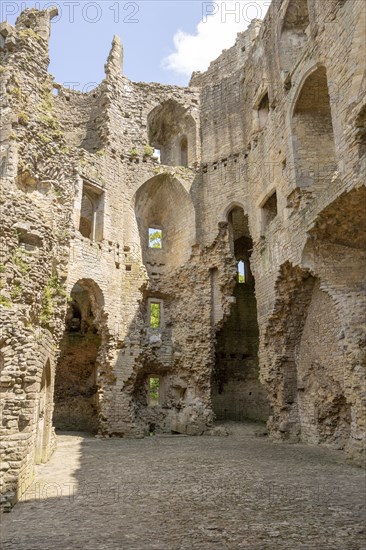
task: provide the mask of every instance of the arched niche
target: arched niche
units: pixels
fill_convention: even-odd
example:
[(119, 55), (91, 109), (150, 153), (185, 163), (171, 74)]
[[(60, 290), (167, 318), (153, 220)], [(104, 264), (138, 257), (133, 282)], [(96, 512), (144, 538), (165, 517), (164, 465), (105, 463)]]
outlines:
[(173, 166), (190, 166), (197, 160), (196, 143), (196, 123), (194, 119), (187, 109), (174, 100), (167, 100), (156, 107), (150, 112), (147, 118), (149, 144), (154, 148), (160, 151), (160, 160), (161, 164)]
[(315, 66), (305, 77), (295, 96), (295, 104), (293, 110), (291, 123), (297, 186), (301, 188), (309, 187), (319, 191), (327, 187), (334, 179), (337, 169), (337, 161), (329, 91), (326, 70), (324, 66)]
[(102, 310), (104, 303), (103, 293), (95, 281), (88, 279), (81, 279), (72, 287), (65, 323), (65, 330), (60, 346), (60, 357), (56, 368), (54, 422), (56, 428), (64, 430), (76, 431), (97, 432), (99, 420), (98, 381), (98, 359), (102, 338)]
[(87, 238), (93, 241), (103, 241), (104, 209), (104, 192), (99, 188), (85, 182), (83, 182), (79, 224), (78, 228), (83, 237)]
[(324, 443), (336, 446), (336, 448), (344, 448), (349, 442), (351, 424), (351, 404), (347, 402), (344, 390), (344, 363), (345, 359), (339, 343), (339, 334), (342, 327), (342, 323), (337, 312), (335, 303), (331, 296), (321, 288), (319, 279), (314, 278), (312, 290), (301, 335), (296, 342), (295, 353), (295, 359), (297, 371), (297, 402), (302, 441), (309, 443)]
[[(178, 267), (186, 262), (190, 256), (192, 247), (195, 243), (196, 232), (195, 225), (195, 210), (190, 196), (181, 183), (175, 178), (168, 174), (162, 174), (152, 178), (143, 184), (136, 193), (134, 202), (136, 219), (138, 227), (143, 262), (148, 269), (155, 264), (165, 265), (171, 268)], [(151, 246), (154, 231), (159, 231), (161, 235), (161, 246)]]
[(287, 8), (283, 19), (281, 23), (280, 32), (280, 41), (279, 48), (281, 72), (284, 79), (294, 67), (301, 54), (308, 40), (309, 13), (307, 0), (289, 0)]

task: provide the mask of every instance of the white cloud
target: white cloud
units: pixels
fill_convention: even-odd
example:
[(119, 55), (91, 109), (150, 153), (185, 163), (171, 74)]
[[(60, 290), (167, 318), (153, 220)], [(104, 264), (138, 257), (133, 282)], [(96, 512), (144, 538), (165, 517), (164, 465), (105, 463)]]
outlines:
[(270, 0), (246, 0), (238, 2), (229, 1), (217, 2), (202, 2), (202, 20), (197, 26), (196, 34), (189, 34), (179, 29), (173, 37), (175, 51), (162, 60), (162, 64), (164, 68), (189, 77), (193, 71), (202, 71), (206, 70), (210, 62), (219, 56), (223, 49), (229, 48), (234, 45), (237, 33), (245, 30), (252, 19), (257, 18), (262, 19), (265, 15), (271, 2)]

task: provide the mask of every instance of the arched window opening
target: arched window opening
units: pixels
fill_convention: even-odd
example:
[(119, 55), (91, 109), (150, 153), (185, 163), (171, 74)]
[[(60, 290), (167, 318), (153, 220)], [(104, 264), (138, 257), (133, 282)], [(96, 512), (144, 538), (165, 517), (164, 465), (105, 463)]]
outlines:
[(331, 108), (326, 71), (324, 67), (319, 67), (308, 76), (302, 87), (295, 106), (292, 123), (294, 151), (294, 158), (297, 171), (296, 178), (298, 187), (312, 187), (319, 190), (328, 187), (336, 174), (337, 164)]
[(103, 228), (104, 206), (104, 193), (96, 187), (85, 183), (83, 185), (81, 205), (79, 226), (79, 230), (83, 237), (87, 238), (93, 241), (101, 241), (103, 238)]
[(135, 216), (139, 237), (139, 245), (142, 255), (142, 260), (147, 269), (149, 275), (156, 276), (164, 272), (166, 266), (170, 268), (183, 265), (190, 258), (191, 248), (195, 243), (196, 233), (195, 212), (191, 197), (182, 184), (175, 178), (166, 173), (155, 176), (144, 183), (137, 191), (134, 200)]
[(310, 22), (308, 9), (307, 0), (290, 0), (283, 20), (280, 38), (280, 52), (281, 70), (285, 80), (288, 74), (292, 70), (300, 56), (302, 51), (308, 40), (308, 27)]
[(246, 282), (253, 282), (254, 280), (250, 270), (250, 259), (253, 243), (250, 234), (248, 222), (248, 218), (241, 207), (234, 207), (230, 212), (228, 216), (229, 231), (231, 248), (233, 256), (236, 257), (238, 269), (242, 269), (246, 278)]
[(183, 166), (188, 166), (188, 141), (186, 136), (183, 136), (180, 141), (180, 154), (181, 160), (180, 164)]

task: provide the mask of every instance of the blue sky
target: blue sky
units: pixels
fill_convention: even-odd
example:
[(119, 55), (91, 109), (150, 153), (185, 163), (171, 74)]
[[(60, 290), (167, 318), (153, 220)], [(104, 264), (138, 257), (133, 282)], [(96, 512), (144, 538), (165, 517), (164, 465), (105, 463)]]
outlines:
[(41, 9), (55, 5), (59, 7), (60, 16), (53, 22), (50, 46), (51, 63), (50, 71), (55, 77), (56, 82), (79, 89), (90, 89), (104, 78), (104, 65), (108, 55), (113, 35), (118, 34), (122, 40), (124, 48), (124, 74), (133, 81), (158, 82), (169, 84), (187, 85), (192, 70), (206, 70), (209, 60), (215, 59), (223, 49), (234, 44), (237, 32), (244, 30), (253, 17), (263, 17), (269, 4), (270, 0), (244, 0), (240, 2), (203, 2), (199, 0), (169, 1), (155, 0), (120, 1), (58, 0), (54, 2), (3, 0), (1, 6), (1, 19), (14, 23), (21, 10), (27, 7), (37, 7)]

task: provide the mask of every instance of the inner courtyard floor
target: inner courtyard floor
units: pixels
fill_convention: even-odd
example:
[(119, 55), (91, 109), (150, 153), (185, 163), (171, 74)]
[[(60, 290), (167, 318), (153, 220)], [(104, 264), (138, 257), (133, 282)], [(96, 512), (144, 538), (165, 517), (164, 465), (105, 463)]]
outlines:
[(240, 425), (228, 423), (224, 428), (229, 432), (229, 436), (154, 436), (139, 440), (113, 438), (104, 440), (83, 434), (62, 433), (57, 436), (57, 449), (48, 464), (37, 466), (35, 481), (11, 513), (2, 515), (2, 549), (25, 550), (125, 549), (130, 550), (155, 549), (163, 550), (208, 549), (318, 549), (365, 550), (365, 472), (347, 463), (340, 451), (299, 444), (274, 443), (264, 436), (264, 427), (258, 423)]

